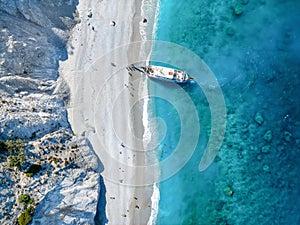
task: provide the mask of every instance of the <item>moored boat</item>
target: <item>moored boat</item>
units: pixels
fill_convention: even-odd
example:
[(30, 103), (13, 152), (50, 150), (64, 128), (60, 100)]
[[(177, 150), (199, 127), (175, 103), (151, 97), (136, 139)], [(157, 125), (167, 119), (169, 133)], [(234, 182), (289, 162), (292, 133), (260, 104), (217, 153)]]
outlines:
[(172, 81), (178, 83), (184, 83), (190, 80), (193, 80), (193, 78), (191, 77), (185, 72), (181, 70), (176, 69), (162, 66), (159, 66), (151, 65), (143, 67), (139, 67), (132, 65), (132, 69), (136, 69), (143, 73), (147, 75), (151, 78), (167, 80), (168, 81)]

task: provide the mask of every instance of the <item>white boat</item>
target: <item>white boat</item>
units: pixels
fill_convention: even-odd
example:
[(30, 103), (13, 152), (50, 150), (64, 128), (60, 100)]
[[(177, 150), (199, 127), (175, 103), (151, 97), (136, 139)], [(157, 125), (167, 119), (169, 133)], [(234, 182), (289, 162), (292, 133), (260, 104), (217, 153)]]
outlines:
[(188, 75), (188, 74), (181, 70), (179, 70), (172, 68), (161, 66), (150, 65), (148, 66), (143, 67), (139, 67), (132, 65), (132, 68), (135, 69), (139, 70), (139, 71), (144, 73), (150, 77), (151, 78), (159, 79), (176, 82), (177, 83), (184, 83), (190, 80), (193, 80), (193, 78)]

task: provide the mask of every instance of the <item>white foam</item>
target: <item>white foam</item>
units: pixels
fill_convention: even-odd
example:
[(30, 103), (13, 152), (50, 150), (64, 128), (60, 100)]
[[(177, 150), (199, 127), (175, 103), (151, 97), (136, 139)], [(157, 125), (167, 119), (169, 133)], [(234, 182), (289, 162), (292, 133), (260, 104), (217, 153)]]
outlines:
[[(142, 40), (153, 39), (155, 36), (159, 9), (160, 3), (159, 5), (159, 0), (143, 0), (141, 6), (141, 15), (149, 21), (146, 23), (140, 22), (140, 33)], [(143, 143), (146, 150), (151, 142), (152, 144), (152, 134), (153, 130), (151, 128), (152, 125), (149, 121), (149, 98), (145, 98), (143, 108), (143, 127), (144, 125)], [(160, 194), (158, 184), (154, 182), (153, 187), (153, 192), (151, 198), (151, 214), (147, 225), (152, 225), (156, 224), (157, 216), (159, 208), (159, 204)], [(144, 85), (144, 86), (142, 91), (146, 91), (148, 94), (148, 84)], [(149, 18), (154, 15), (154, 21), (151, 25)], [(151, 55), (151, 48), (150, 52), (147, 58), (147, 63), (148, 65)], [(151, 37), (146, 36), (151, 32)], [(147, 95), (142, 95), (145, 96)]]
[(151, 198), (152, 205), (151, 206), (151, 214), (148, 222), (147, 225), (152, 225), (156, 224), (156, 223), (159, 207), (160, 194), (159, 189), (157, 183), (154, 183), (153, 188), (153, 192)]
[[(147, 23), (144, 23), (142, 20), (140, 23), (140, 33), (142, 40), (150, 40), (154, 38), (156, 33), (156, 28), (158, 17), (159, 10), (160, 6), (160, 1), (158, 0), (143, 0), (141, 6), (141, 16), (147, 19)], [(153, 18), (153, 19), (149, 19), (149, 18)], [(153, 17), (154, 14), (154, 18)]]

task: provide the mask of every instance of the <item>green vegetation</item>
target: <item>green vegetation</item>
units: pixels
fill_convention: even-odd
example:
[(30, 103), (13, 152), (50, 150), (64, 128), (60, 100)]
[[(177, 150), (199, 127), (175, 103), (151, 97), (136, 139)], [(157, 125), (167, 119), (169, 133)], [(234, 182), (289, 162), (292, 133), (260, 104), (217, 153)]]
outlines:
[(22, 152), (23, 150), (24, 142), (22, 140), (18, 139), (16, 140), (7, 140), (5, 143), (5, 150), (11, 154), (18, 153)]
[(232, 195), (233, 197), (234, 192), (231, 186), (227, 186), (224, 190), (224, 191), (226, 195), (231, 197)]
[(36, 174), (42, 169), (41, 165), (37, 164), (32, 164), (27, 171), (26, 174), (27, 177), (32, 177)]
[(8, 158), (7, 156), (8, 162), (8, 166), (9, 168), (16, 167), (21, 167), (23, 164), (25, 160), (25, 154), (23, 149), (24, 143), (22, 140), (18, 139), (16, 140), (8, 140), (4, 142), (2, 141), (0, 141), (0, 153), (8, 153)]
[(8, 166), (9, 168), (16, 167), (21, 167), (23, 164), (25, 160), (25, 155), (23, 149), (18, 155), (14, 156), (8, 156)]
[(34, 198), (31, 198), (29, 194), (23, 194), (19, 196), (19, 199), (20, 203), (21, 203), (26, 206), (27, 205), (32, 204), (34, 202)]
[(18, 218), (18, 224), (21, 225), (25, 225), (29, 224), (32, 220), (32, 217), (34, 213), (34, 207), (31, 206), (29, 207), (23, 211), (21, 215)]

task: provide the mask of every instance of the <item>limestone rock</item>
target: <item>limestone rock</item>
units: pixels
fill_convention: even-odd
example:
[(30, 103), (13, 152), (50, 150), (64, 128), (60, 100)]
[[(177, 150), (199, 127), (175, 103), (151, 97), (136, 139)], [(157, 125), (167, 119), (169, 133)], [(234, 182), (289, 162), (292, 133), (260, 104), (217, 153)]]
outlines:
[[(69, 92), (68, 88), (58, 76), (58, 70), (59, 62), (66, 59), (68, 54), (66, 42), (70, 31), (78, 21), (75, 17), (78, 1), (53, 0), (23, 0), (1, 0), (0, 5), (1, 10), (0, 17), (0, 116), (0, 139), (9, 139), (20, 138), (25, 140), (26, 164), (22, 169), (7, 169), (7, 160), (1, 160), (0, 165), (0, 194), (0, 209), (4, 212), (0, 216), (0, 224), (16, 224), (17, 218), (23, 210), (22, 206), (17, 203), (18, 196), (28, 192), (34, 199), (37, 206), (32, 224), (94, 224), (94, 219), (97, 209), (100, 186), (99, 172), (100, 162), (87, 141), (83, 139), (79, 140), (73, 136), (68, 122), (65, 104), (68, 100)], [(25, 177), (26, 167), (34, 163), (40, 163), (42, 167), (41, 171), (33, 177)], [(77, 144), (77, 148), (69, 148), (73, 144)]]
[(51, 225), (60, 224), (74, 224), (79, 225), (94, 224), (94, 219), (97, 210), (98, 194), (100, 190), (99, 180), (101, 176), (97, 173), (93, 172), (86, 172), (81, 169), (75, 169), (73, 175), (70, 177), (66, 177), (58, 187), (48, 193), (44, 199), (40, 203), (35, 210), (32, 225), (42, 225), (47, 224)]

